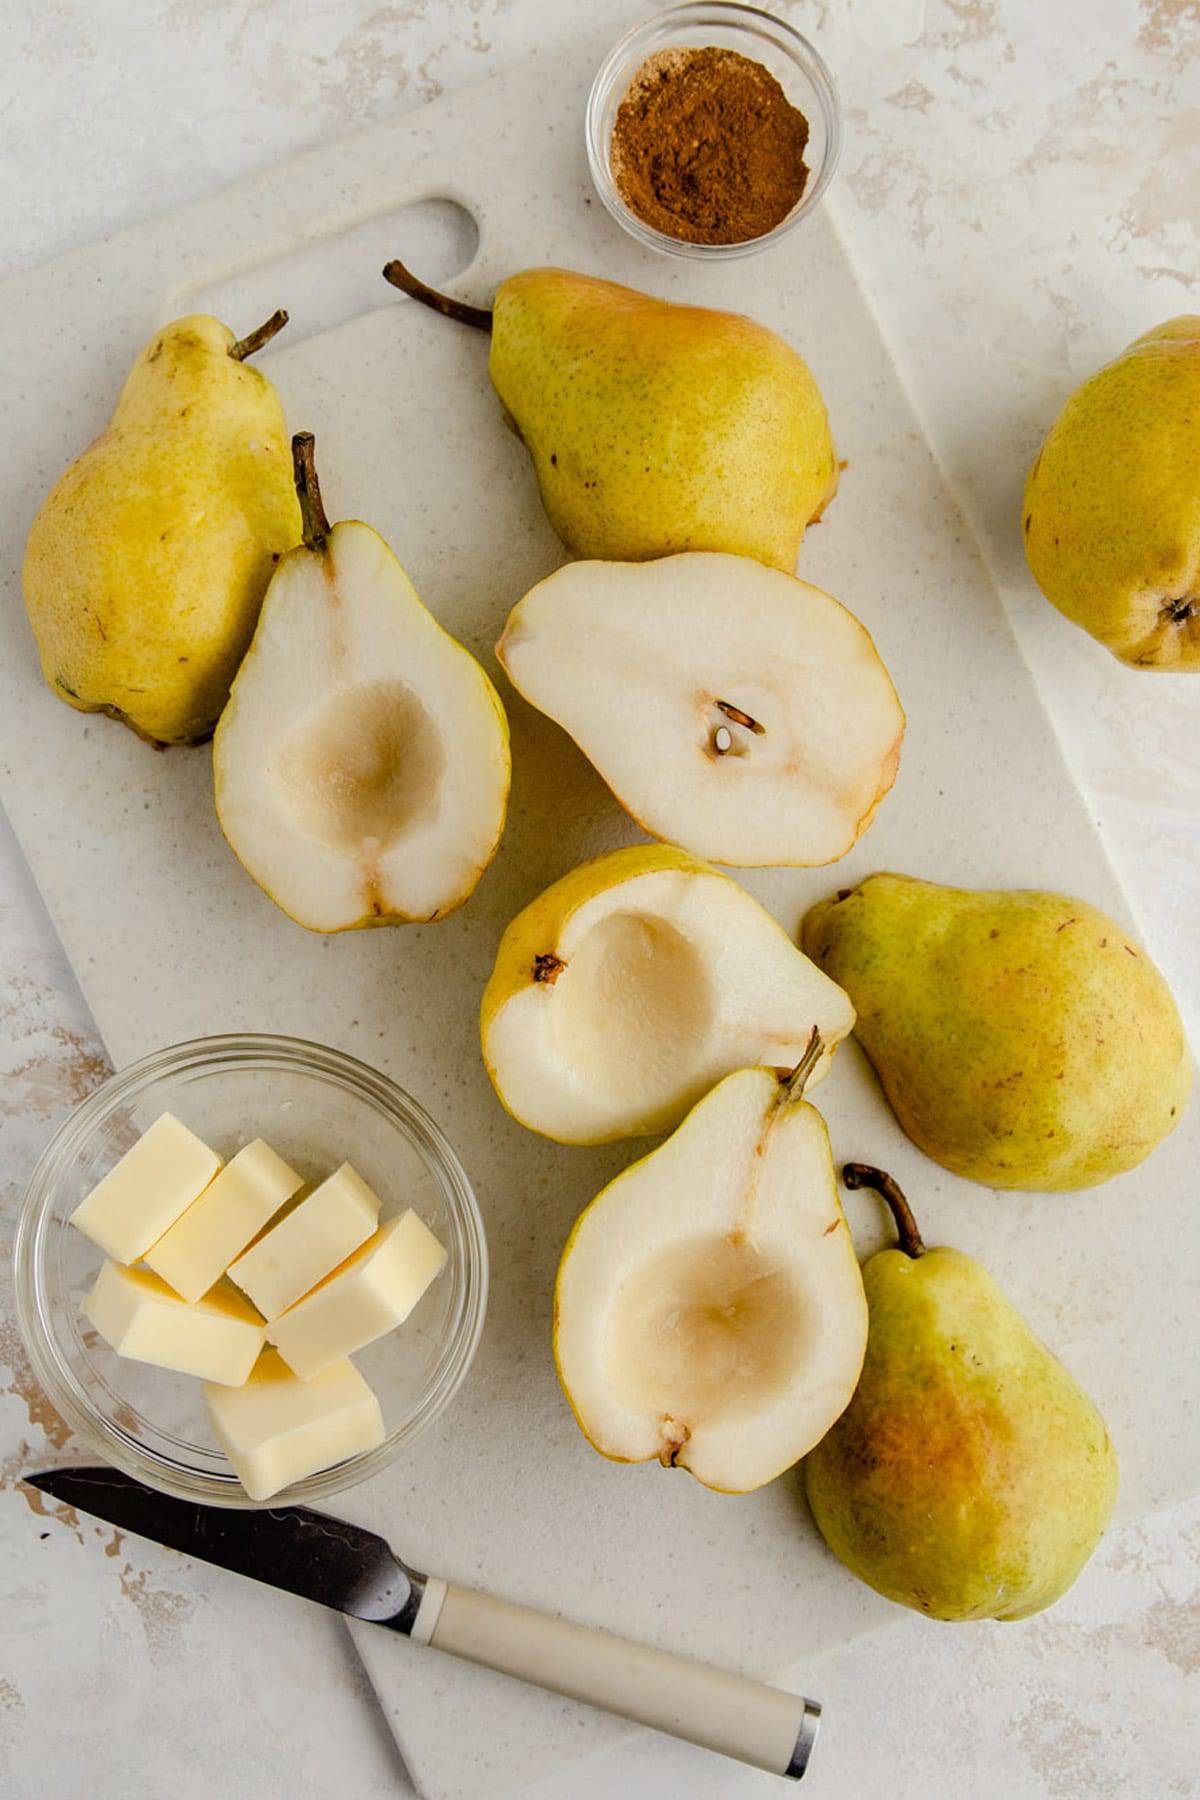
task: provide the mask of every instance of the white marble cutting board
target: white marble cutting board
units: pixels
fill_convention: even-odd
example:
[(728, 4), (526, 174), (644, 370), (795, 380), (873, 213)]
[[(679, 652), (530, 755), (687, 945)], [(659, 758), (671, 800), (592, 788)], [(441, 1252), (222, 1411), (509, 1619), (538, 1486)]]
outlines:
[[(848, 466), (838, 500), (802, 550), (801, 571), (836, 592), (874, 631), (911, 721), (899, 783), (862, 846), (834, 871), (746, 878), (790, 929), (808, 902), (882, 865), (972, 885), (1058, 885), (1123, 915), (1125, 907), (965, 524), (943, 482), (830, 225), (819, 218), (770, 255), (715, 271), (642, 253), (609, 221), (590, 191), (579, 130), (585, 83), (605, 45), (586, 43), (422, 110), (3, 287), (5, 322), (24, 355), (10, 371), (2, 469), (3, 797), (115, 1061), (194, 1033), (242, 1028), (296, 1032), (343, 1046), (392, 1073), (435, 1113), (457, 1144), (477, 1185), (493, 1248), (493, 1308), (478, 1363), (458, 1403), (392, 1473), (346, 1499), (344, 1511), (379, 1526), (417, 1565), (803, 1686), (808, 1659), (891, 1616), (820, 1548), (791, 1478), (744, 1500), (709, 1495), (684, 1477), (606, 1465), (584, 1445), (556, 1388), (547, 1346), (552, 1267), (574, 1213), (632, 1151), (559, 1149), (520, 1130), (496, 1103), (477, 1058), (475, 1008), (502, 927), (523, 902), (585, 855), (638, 835), (566, 738), (509, 694), (516, 779), (502, 853), (468, 907), (441, 925), (318, 940), (286, 922), (239, 871), (215, 827), (205, 752), (155, 754), (109, 722), (73, 716), (43, 689), (19, 601), (19, 557), (30, 516), (54, 475), (102, 427), (129, 362), (154, 327), (177, 312), (214, 306), (240, 331), (281, 303), (293, 322), (262, 359), (283, 392), (292, 428), (313, 428), (330, 512), (367, 517), (389, 537), (436, 614), (487, 660), (509, 605), (562, 555), (541, 514), (525, 453), (500, 424), (479, 338), (394, 297), (376, 271), (390, 250), (445, 275), (443, 214), (392, 216), (412, 200), (456, 199), (478, 223), (480, 250), (458, 291), (484, 301), (507, 270), (549, 260), (616, 277), (673, 297), (741, 307), (785, 332), (813, 362)], [(1162, 1366), (1196, 1354), (1195, 1115), (1145, 1169), (1086, 1196), (993, 1196), (929, 1165), (899, 1134), (853, 1046), (817, 1095), (838, 1153), (888, 1163), (920, 1204), (927, 1237), (952, 1239), (985, 1259), (1104, 1406), (1123, 1458), (1126, 1514), (1181, 1496), (1195, 1486), (1194, 1434)], [(431, 1797), (561, 1793), (578, 1759), (630, 1755), (625, 1727), (362, 1630), (361, 1646), (418, 1781)], [(875, 1206), (857, 1197), (851, 1215), (861, 1248), (878, 1241)]]

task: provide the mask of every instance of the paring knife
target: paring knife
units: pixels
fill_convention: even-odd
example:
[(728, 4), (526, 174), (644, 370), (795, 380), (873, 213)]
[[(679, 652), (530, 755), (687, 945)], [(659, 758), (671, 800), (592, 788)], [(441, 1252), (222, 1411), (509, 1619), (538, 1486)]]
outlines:
[(432, 1647), (616, 1714), (775, 1774), (799, 1780), (806, 1770), (817, 1734), (821, 1707), (815, 1702), (743, 1677), (418, 1573), (402, 1563), (382, 1538), (349, 1522), (303, 1508), (240, 1510), (208, 1506), (167, 1496), (112, 1468), (99, 1466), (57, 1469), (24, 1477), (28, 1484), (117, 1528), (410, 1637), (415, 1643)]

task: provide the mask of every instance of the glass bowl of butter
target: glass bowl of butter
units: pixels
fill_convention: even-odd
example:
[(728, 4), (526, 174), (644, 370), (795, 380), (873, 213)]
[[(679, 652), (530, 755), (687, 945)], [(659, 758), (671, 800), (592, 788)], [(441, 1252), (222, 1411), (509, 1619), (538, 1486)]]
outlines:
[(483, 1328), (488, 1284), (487, 1244), (472, 1186), (450, 1143), (424, 1109), (388, 1078), (338, 1050), (281, 1036), (233, 1035), (201, 1039), (155, 1052), (113, 1076), (68, 1116), (45, 1151), (29, 1183), (14, 1243), (17, 1313), (35, 1374), (65, 1424), (111, 1465), (178, 1497), (234, 1507), (315, 1502), (357, 1484), (388, 1466), (447, 1406), (467, 1375)]

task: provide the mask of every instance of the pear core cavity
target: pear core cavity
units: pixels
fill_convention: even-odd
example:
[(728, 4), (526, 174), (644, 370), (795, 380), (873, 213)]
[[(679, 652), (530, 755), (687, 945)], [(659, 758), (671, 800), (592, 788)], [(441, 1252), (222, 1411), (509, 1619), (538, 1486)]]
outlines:
[(755, 1413), (784, 1391), (803, 1365), (808, 1334), (800, 1289), (793, 1275), (742, 1236), (702, 1236), (658, 1249), (628, 1283), (614, 1305), (610, 1336), (611, 1378), (616, 1392), (631, 1409), (685, 1422), (691, 1431), (702, 1418), (709, 1421)]
[(620, 911), (598, 920), (555, 979), (555, 1041), (563, 1062), (577, 1069), (616, 1103), (636, 1102), (656, 1068), (684, 1054), (689, 1043), (704, 1042), (712, 1021), (710, 985), (701, 953), (680, 930), (654, 915)]
[(313, 837), (335, 849), (348, 850), (364, 844), (387, 848), (413, 825), (434, 814), (446, 758), (441, 734), (417, 694), (401, 681), (380, 681), (329, 694), (281, 747), (272, 767), (272, 785), (277, 801), (294, 822)]

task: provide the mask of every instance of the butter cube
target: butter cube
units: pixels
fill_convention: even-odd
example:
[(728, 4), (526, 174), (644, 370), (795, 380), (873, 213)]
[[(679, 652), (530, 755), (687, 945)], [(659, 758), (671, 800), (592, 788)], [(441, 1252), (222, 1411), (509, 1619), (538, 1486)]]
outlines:
[(125, 1264), (136, 1262), (202, 1193), (222, 1166), (222, 1159), (172, 1115), (163, 1113), (77, 1207), (71, 1221), (110, 1257)]
[(268, 1144), (257, 1138), (236, 1154), (199, 1197), (145, 1254), (142, 1260), (186, 1301), (194, 1302), (207, 1292), (283, 1204), (302, 1186), (302, 1178)]
[(263, 1501), (296, 1481), (383, 1443), (385, 1431), (379, 1402), (360, 1372), (347, 1360), (334, 1361), (311, 1381), (300, 1381), (273, 1350), (264, 1349), (245, 1385), (231, 1388), (206, 1381), (204, 1391), (213, 1430), (249, 1496)]
[(299, 1300), (351, 1255), (377, 1229), (380, 1201), (349, 1163), (345, 1163), (268, 1231), (227, 1269), (230, 1277), (248, 1295), (264, 1318), (273, 1320)]
[(241, 1293), (223, 1280), (194, 1305), (185, 1304), (159, 1277), (146, 1269), (125, 1267), (110, 1260), (104, 1263), (82, 1310), (105, 1341), (122, 1356), (236, 1387), (247, 1379), (264, 1342), (264, 1323)]
[(312, 1379), (328, 1366), (403, 1323), (446, 1262), (446, 1249), (411, 1208), (401, 1217), (386, 1224), (312, 1292), (267, 1326), (267, 1337), (294, 1372), (304, 1380)]

